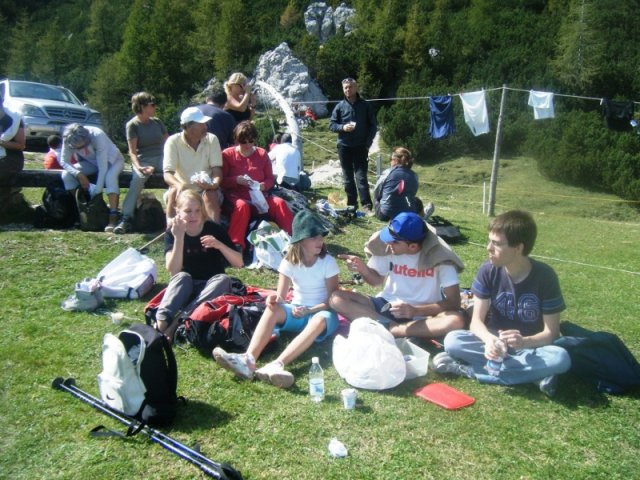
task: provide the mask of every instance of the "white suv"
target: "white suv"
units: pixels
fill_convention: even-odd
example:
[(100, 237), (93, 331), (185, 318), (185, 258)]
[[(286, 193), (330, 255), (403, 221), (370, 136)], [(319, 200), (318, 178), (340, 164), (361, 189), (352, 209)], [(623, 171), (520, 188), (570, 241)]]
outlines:
[(0, 83), (0, 92), (4, 100), (4, 105), (13, 110), (21, 113), (23, 117), (27, 142), (45, 141), (48, 136), (54, 134), (60, 134), (63, 127), (70, 123), (77, 123), (102, 127), (101, 117), (99, 112), (86, 106), (69, 90), (63, 87), (27, 81), (3, 79)]

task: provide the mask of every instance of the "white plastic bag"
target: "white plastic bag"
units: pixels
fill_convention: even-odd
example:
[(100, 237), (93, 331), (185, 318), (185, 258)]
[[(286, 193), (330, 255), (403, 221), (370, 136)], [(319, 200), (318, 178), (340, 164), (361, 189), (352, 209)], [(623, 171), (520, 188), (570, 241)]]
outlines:
[(333, 360), (334, 366), (341, 377), (353, 387), (374, 390), (382, 390), (392, 388), (400, 384), (406, 378), (406, 367), (402, 352), (396, 345), (394, 338), (384, 327), (374, 320), (367, 318), (360, 318), (352, 321), (348, 338), (339, 335), (335, 337), (333, 345)]
[(100, 281), (102, 285), (102, 292), (105, 297), (114, 298), (120, 298), (137, 299), (142, 297), (152, 288), (157, 278), (157, 271), (155, 263), (152, 259), (142, 254), (137, 250), (130, 247), (109, 263), (99, 272), (97, 277)]
[(263, 214), (268, 212), (269, 208), (268, 204), (264, 195), (262, 191), (253, 188), (249, 190), (252, 205), (255, 206), (259, 214)]
[(402, 353), (405, 361), (406, 369), (406, 375), (405, 380), (407, 380), (427, 375), (430, 354), (426, 351), (405, 338), (399, 338), (395, 340), (396, 344)]
[(265, 197), (263, 193), (260, 189), (260, 183), (252, 179), (247, 175), (244, 175), (244, 177), (248, 182), (250, 196), (251, 202), (256, 208), (259, 214), (263, 214), (268, 212), (269, 208), (268, 204)]

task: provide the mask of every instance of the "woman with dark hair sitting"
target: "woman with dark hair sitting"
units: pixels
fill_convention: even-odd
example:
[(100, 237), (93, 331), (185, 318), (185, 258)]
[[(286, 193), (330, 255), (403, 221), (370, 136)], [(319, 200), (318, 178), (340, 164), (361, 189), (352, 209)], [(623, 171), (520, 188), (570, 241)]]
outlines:
[(131, 97), (131, 106), (134, 116), (126, 124), (126, 135), (131, 163), (132, 175), (130, 186), (122, 206), (122, 220), (114, 229), (114, 233), (119, 234), (127, 233), (132, 231), (137, 201), (139, 196), (142, 191), (149, 176), (156, 172), (162, 172), (163, 164), (163, 148), (168, 135), (167, 130), (162, 121), (156, 117), (156, 99), (152, 94), (145, 92), (138, 92)]
[(265, 150), (255, 145), (258, 134), (255, 124), (250, 121), (243, 121), (238, 124), (234, 130), (234, 139), (237, 145), (225, 149), (222, 154), (223, 162), (222, 188), (224, 196), (223, 212), (229, 217), (229, 236), (234, 244), (245, 250), (247, 229), (251, 218), (257, 216), (259, 212), (251, 201), (250, 189), (252, 185), (257, 185), (259, 190), (264, 196), (268, 206), (267, 216), (275, 221), (277, 225), (291, 235), (293, 215), (286, 202), (281, 198), (269, 195), (269, 190), (274, 187), (275, 180), (270, 159)]
[(393, 151), (390, 161), (391, 167), (382, 172), (374, 188), (374, 207), (376, 217), (383, 221), (388, 221), (400, 213), (405, 212), (421, 213), (421, 201), (416, 197), (419, 185), (418, 177), (416, 173), (412, 171), (413, 159), (410, 151), (402, 147), (396, 147)]

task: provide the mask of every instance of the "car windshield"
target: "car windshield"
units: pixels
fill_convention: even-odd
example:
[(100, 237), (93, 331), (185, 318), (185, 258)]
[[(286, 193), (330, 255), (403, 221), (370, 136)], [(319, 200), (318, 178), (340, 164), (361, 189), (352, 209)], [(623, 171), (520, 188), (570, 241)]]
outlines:
[(42, 84), (26, 82), (12, 81), (10, 84), (10, 95), (13, 97), (29, 98), (50, 100), (76, 104), (81, 105), (81, 102), (68, 90), (64, 88)]

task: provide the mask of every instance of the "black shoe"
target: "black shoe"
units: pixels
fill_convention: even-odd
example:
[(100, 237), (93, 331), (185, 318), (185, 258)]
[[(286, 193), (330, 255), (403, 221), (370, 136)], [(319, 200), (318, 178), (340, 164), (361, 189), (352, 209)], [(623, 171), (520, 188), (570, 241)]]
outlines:
[(113, 232), (116, 234), (124, 234), (129, 233), (133, 230), (132, 225), (132, 224), (129, 219), (125, 218), (118, 225), (114, 227)]
[(556, 395), (557, 385), (557, 375), (551, 375), (540, 380), (537, 384), (541, 392), (545, 394), (548, 397), (553, 397)]

